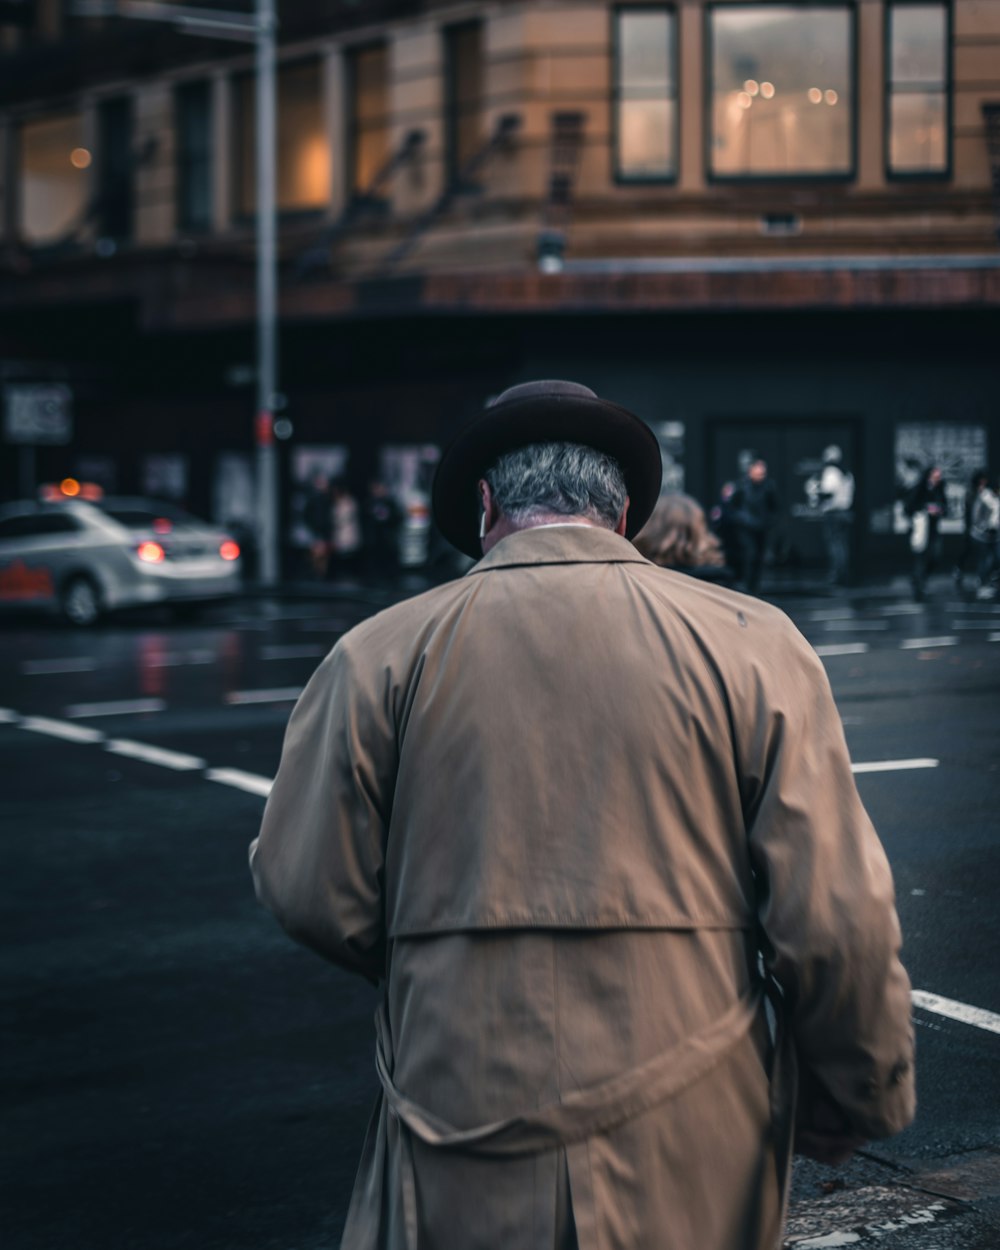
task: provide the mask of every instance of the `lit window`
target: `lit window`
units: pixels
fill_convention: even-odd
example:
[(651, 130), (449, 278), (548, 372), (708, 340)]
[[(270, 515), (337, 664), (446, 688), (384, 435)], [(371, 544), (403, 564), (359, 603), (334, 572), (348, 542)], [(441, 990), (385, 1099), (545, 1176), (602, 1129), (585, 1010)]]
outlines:
[(946, 176), (949, 169), (949, 88), (949, 22), (947, 5), (937, 3), (900, 3), (890, 5), (887, 11), (888, 70), (887, 93), (888, 129), (888, 171), (893, 176)]
[(348, 178), (350, 190), (353, 194), (363, 194), (369, 191), (388, 157), (390, 144), (389, 121), (388, 54), (384, 44), (352, 49), (349, 60), (349, 155)]
[[(321, 70), (318, 62), (312, 61), (280, 67), (277, 76), (277, 173), (276, 202), (280, 212), (308, 211), (323, 208), (328, 201), (330, 165), (329, 148), (323, 120)], [(256, 201), (255, 170), (255, 147), (256, 125), (254, 78), (249, 76), (238, 79), (238, 117), (239, 131), (237, 203), (239, 213), (245, 216), (254, 213)]]
[(480, 22), (471, 22), (445, 28), (446, 102), (446, 132), (447, 170), (449, 182), (456, 181), (462, 169), (477, 152), (481, 144), (481, 115), (483, 64), (482, 51), (482, 28)]
[(24, 123), (19, 132), (19, 226), (21, 237), (29, 244), (53, 243), (69, 235), (82, 220), (86, 210), (92, 156), (84, 141), (83, 124), (80, 114), (75, 113), (48, 117)]
[(841, 5), (794, 7), (785, 5), (719, 6), (709, 9), (711, 90), (709, 167), (715, 177), (849, 176), (853, 170), (853, 10)]
[(210, 84), (202, 81), (182, 85), (178, 88), (175, 101), (176, 114), (177, 208), (179, 229), (190, 232), (207, 232), (212, 226), (211, 131), (212, 118)]
[(615, 174), (621, 179), (663, 180), (675, 177), (677, 164), (676, 42), (676, 18), (672, 10), (644, 7), (615, 10), (614, 71)]

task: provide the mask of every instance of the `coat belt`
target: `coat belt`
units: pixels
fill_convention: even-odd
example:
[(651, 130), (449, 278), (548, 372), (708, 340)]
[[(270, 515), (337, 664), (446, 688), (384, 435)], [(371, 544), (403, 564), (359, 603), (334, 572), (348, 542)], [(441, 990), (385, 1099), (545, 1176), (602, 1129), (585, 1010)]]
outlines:
[[(457, 1129), (404, 1095), (396, 1086), (391, 1075), (391, 1039), (385, 1002), (376, 1010), (376, 1066), (385, 1101), (400, 1130), (402, 1194), (407, 1250), (418, 1250), (416, 1196), (411, 1134), (430, 1147), (495, 1158), (523, 1156), (568, 1146), (611, 1129), (673, 1098), (706, 1076), (748, 1034), (761, 1006), (763, 989), (757, 985), (712, 1024), (647, 1061), (595, 1086), (570, 1092), (559, 1101), (514, 1116), (469, 1129)], [(344, 1248), (371, 1244), (361, 1229), (364, 1200), (359, 1192), (366, 1166), (383, 1171), (375, 1155), (374, 1116), (342, 1242)], [(772, 1075), (772, 1090), (783, 1104), (778, 1119), (788, 1124), (788, 1082), (775, 1071)], [(787, 1069), (787, 1045), (782, 1041), (781, 1006), (775, 1005), (779, 1028), (775, 1068)], [(789, 1159), (779, 1141), (778, 1177), (785, 1182)], [(369, 1184), (376, 1179), (369, 1171)]]

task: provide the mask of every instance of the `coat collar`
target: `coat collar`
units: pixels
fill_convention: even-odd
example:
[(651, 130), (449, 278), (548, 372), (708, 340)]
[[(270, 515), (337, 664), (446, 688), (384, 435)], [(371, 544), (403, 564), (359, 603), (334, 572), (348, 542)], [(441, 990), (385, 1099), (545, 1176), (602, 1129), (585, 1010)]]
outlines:
[(579, 563), (649, 563), (628, 540), (607, 529), (583, 525), (539, 526), (516, 532), (505, 537), (485, 556), (467, 572), (466, 577), (499, 568), (533, 565)]

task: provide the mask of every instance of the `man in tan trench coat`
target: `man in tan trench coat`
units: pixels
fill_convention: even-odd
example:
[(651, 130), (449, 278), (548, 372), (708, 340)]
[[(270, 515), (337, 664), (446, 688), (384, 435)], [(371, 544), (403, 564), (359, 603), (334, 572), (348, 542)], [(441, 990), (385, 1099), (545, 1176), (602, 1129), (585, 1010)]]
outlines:
[(446, 537), (481, 559), (464, 578), (386, 610), (344, 635), (313, 677), (291, 717), (280, 767), (251, 860), (258, 895), (293, 936), (337, 964), (385, 984), (376, 1022), (380, 1099), (370, 1125), (342, 1244), (350, 1250), (774, 1250), (779, 1244), (794, 1122), (798, 1148), (830, 1161), (906, 1125), (914, 1111), (910, 1008), (888, 862), (856, 792), (838, 715), (820, 661), (786, 618), (768, 604), (653, 567), (627, 541), (647, 519), (659, 491), (660, 459), (654, 438), (639, 419), (574, 383), (529, 383), (506, 392), (445, 451), (434, 487), (434, 513)]

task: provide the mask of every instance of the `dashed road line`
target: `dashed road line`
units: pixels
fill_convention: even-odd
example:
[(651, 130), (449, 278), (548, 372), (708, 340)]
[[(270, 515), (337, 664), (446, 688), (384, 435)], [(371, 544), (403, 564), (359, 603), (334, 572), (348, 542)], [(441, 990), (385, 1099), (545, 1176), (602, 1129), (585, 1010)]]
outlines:
[(1000, 1035), (1000, 1014), (996, 1013), (925, 991), (913, 990), (911, 996), (913, 1003), (924, 1010)]
[(214, 663), (217, 657), (215, 651), (208, 649), (199, 649), (186, 652), (169, 652), (140, 657), (140, 665), (144, 668), (154, 668), (179, 667), (193, 665), (205, 665)]
[(226, 703), (232, 705), (239, 705), (284, 702), (295, 702), (302, 692), (303, 686), (228, 692), (223, 698)]
[(10, 709), (0, 708), (0, 723), (7, 724), (19, 724), (22, 718), (19, 714)]
[(868, 653), (870, 646), (866, 641), (840, 644), (822, 644), (814, 647), (816, 654), (821, 657), (852, 655)]
[(211, 768), (206, 771), (205, 776), (207, 780), (227, 785), (266, 798), (270, 793), (273, 783), (273, 779), (232, 768)]
[(853, 608), (833, 608), (829, 609), (815, 610), (809, 613), (809, 619), (813, 621), (822, 621), (852, 619), (857, 615)]
[(900, 649), (908, 650), (913, 649), (927, 649), (957, 645), (961, 639), (954, 635), (906, 639), (900, 642)]
[(951, 622), (950, 628), (954, 630), (994, 630), (996, 627), (996, 621), (984, 620), (968, 620), (956, 619)]
[(885, 605), (876, 609), (879, 614), (890, 616), (905, 615), (916, 615), (921, 613), (926, 610), (922, 605), (910, 603)]
[(825, 630), (887, 631), (892, 623), (887, 620), (830, 619), (823, 622)]
[(24, 661), (21, 666), (21, 670), (24, 675), (52, 675), (76, 673), (93, 671), (98, 668), (98, 662), (96, 658), (90, 657), (69, 657), (40, 660)]
[(95, 743), (104, 741), (105, 736), (101, 731), (90, 727), (45, 717), (31, 716), (22, 718), (18, 723), (22, 729), (69, 741), (84, 743)]
[(858, 1227), (802, 1237), (792, 1236), (784, 1241), (785, 1250), (837, 1250), (843, 1247), (859, 1247), (884, 1239), (887, 1234), (927, 1225), (956, 1214), (963, 1209), (955, 1203), (939, 1201), (895, 1216)]
[(105, 749), (112, 753), (179, 771), (197, 771), (205, 769), (207, 765), (205, 760), (195, 756), (128, 739), (114, 739), (105, 743)]
[(85, 719), (104, 716), (126, 715), (161, 712), (166, 709), (166, 702), (158, 698), (122, 700), (75, 704), (65, 708), (64, 715), (71, 719)]
[(931, 769), (939, 766), (940, 760), (932, 758), (914, 758), (905, 759), (852, 763), (851, 768), (852, 772), (856, 774)]

